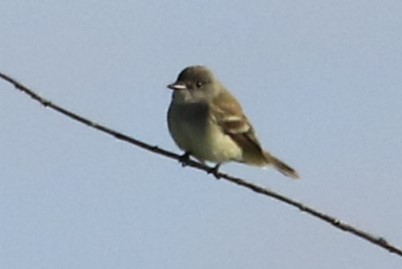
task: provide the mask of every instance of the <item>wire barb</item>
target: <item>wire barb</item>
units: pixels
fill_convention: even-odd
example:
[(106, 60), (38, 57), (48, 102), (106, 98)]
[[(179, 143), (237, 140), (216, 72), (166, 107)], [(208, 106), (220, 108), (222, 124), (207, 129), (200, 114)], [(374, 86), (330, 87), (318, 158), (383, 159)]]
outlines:
[(300, 210), (320, 220), (328, 223), (341, 230), (352, 234), (363, 239), (388, 251), (402, 257), (402, 249), (390, 243), (381, 236), (376, 236), (354, 226), (347, 224), (339, 219), (319, 211), (302, 203), (287, 197), (281, 194), (249, 182), (241, 178), (236, 177), (217, 171), (211, 172), (211, 167), (201, 163), (189, 159), (184, 159), (183, 156), (166, 150), (154, 145), (149, 144), (119, 132), (88, 119), (47, 100), (36, 93), (16, 80), (7, 75), (0, 72), (0, 78), (12, 84), (17, 89), (23, 92), (41, 104), (54, 110), (70, 118), (97, 130), (115, 137), (115, 138), (126, 142), (152, 152), (178, 161), (199, 170), (202, 170), (218, 178), (220, 178), (241, 186), (260, 194), (270, 197)]

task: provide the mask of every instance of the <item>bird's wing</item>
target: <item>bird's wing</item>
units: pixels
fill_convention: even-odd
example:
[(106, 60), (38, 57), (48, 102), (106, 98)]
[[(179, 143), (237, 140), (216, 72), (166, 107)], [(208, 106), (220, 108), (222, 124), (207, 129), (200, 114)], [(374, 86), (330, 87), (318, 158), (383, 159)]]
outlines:
[(245, 116), (241, 107), (237, 100), (228, 92), (224, 91), (212, 100), (211, 110), (212, 120), (218, 124), (224, 133), (228, 135), (243, 149), (244, 161), (251, 164), (260, 165), (266, 164), (264, 153), (259, 143), (254, 130), (246, 116)]

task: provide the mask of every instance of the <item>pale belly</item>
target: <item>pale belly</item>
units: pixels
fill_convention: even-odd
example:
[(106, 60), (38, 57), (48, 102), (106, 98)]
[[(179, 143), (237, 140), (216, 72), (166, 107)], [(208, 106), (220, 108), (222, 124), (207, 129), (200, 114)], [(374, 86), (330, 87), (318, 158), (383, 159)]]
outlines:
[[(174, 111), (169, 111), (170, 115), (168, 121), (169, 125), (169, 129), (174, 140), (179, 147), (201, 161), (209, 161), (217, 163), (221, 163), (229, 161), (242, 161), (242, 150), (228, 135), (224, 134), (218, 126), (208, 117), (198, 117), (193, 115), (189, 115), (187, 111)], [(206, 119), (202, 121), (196, 119), (198, 118)]]

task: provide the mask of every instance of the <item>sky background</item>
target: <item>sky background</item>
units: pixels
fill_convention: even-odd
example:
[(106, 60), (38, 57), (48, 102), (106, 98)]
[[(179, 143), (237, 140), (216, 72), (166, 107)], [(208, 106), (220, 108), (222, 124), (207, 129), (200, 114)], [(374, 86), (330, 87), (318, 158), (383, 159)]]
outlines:
[[(279, 192), (402, 246), (402, 74), (402, 2), (389, 0), (233, 1), (34, 1), (2, 0), (0, 4), (0, 71), (12, 76), (50, 100), (95, 121), (150, 143), (180, 153), (168, 133), (165, 119), (171, 92), (166, 88), (187, 65), (202, 64), (207, 65), (241, 102), (264, 147), (296, 168), (302, 176), (301, 181), (293, 181), (270, 169), (263, 170), (238, 164), (225, 164), (221, 170)], [(147, 152), (82, 125), (40, 105), (0, 80), (0, 268), (301, 268), (402, 268), (402, 258), (279, 202), (189, 168), (183, 168), (175, 161)]]

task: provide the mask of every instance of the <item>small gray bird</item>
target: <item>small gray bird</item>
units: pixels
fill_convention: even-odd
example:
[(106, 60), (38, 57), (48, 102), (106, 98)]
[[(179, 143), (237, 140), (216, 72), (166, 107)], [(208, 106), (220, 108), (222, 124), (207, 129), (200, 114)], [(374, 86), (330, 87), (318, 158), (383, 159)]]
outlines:
[(209, 161), (217, 164), (213, 169), (216, 174), (220, 164), (233, 161), (262, 167), (272, 165), (281, 173), (295, 179), (299, 177), (296, 171), (288, 165), (271, 154), (263, 150), (257, 138), (254, 130), (235, 97), (216, 79), (210, 70), (203, 66), (191, 66), (186, 68), (179, 74), (177, 81), (167, 86), (173, 90), (172, 98), (167, 117), (169, 130), (171, 135), (178, 147), (185, 151), (184, 157), (193, 156), (201, 162)]

